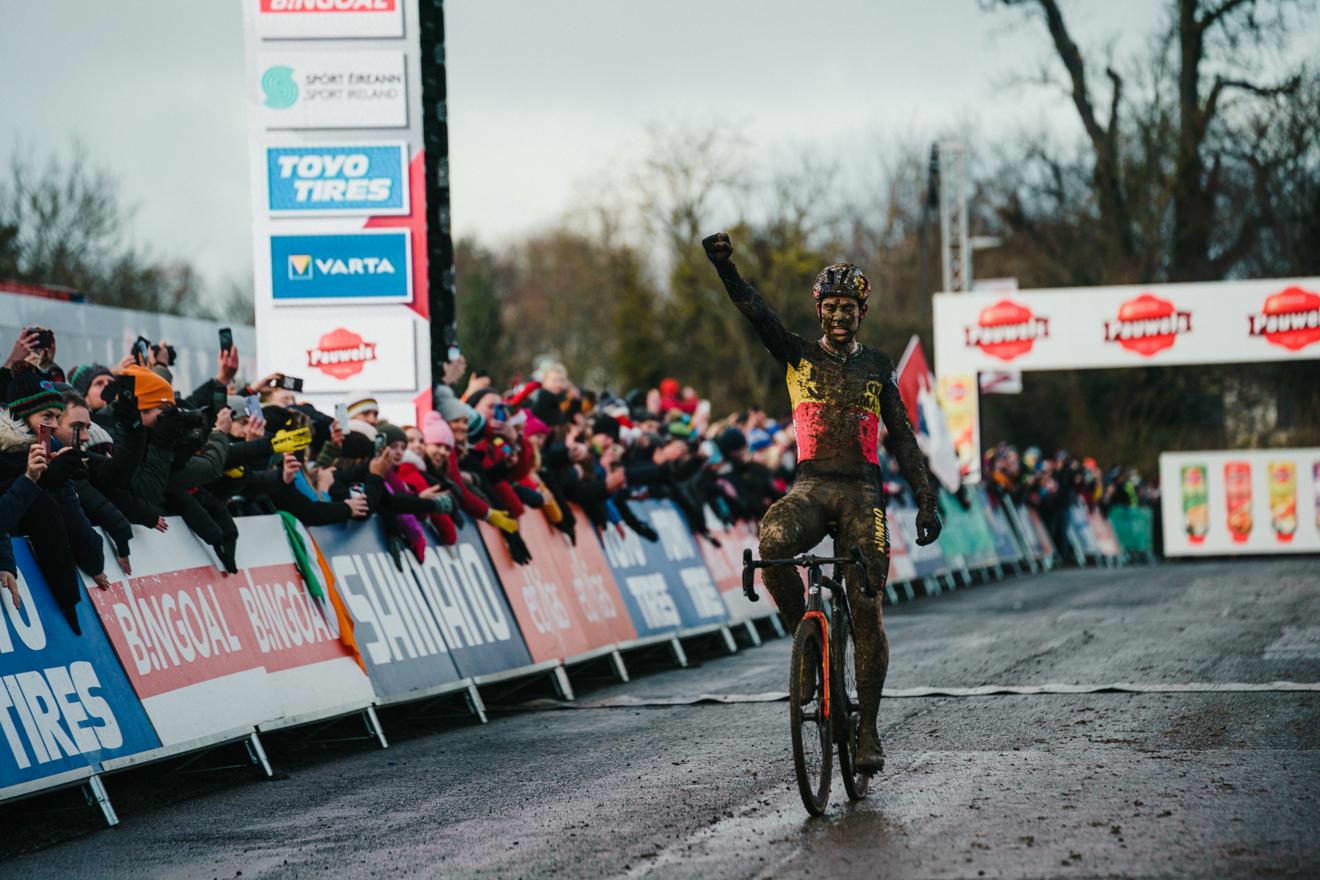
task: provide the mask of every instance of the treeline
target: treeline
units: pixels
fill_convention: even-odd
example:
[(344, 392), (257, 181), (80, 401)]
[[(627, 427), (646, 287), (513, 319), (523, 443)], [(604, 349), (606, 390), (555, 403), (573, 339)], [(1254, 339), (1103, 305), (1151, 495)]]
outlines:
[[(816, 323), (808, 289), (821, 265), (840, 258), (865, 266), (878, 293), (861, 338), (897, 355), (914, 332), (932, 349), (930, 295), (940, 284), (938, 221), (928, 189), (928, 139), (890, 147), (878, 168), (852, 169), (814, 158), (771, 170), (755, 160), (763, 145), (741, 143), (724, 128), (653, 130), (644, 156), (560, 223), (495, 251), (472, 240), (459, 241), (456, 260), (460, 335), (470, 363), (490, 366), (508, 380), (543, 353), (562, 357), (578, 381), (622, 393), (670, 374), (696, 386), (722, 410), (754, 403), (787, 412), (782, 377), (727, 301), (698, 244), (704, 235), (730, 225), (739, 264), (791, 326), (810, 333)], [(1168, 0), (1167, 24), (1147, 40), (1145, 53), (1125, 63), (1088, 55), (1054, 0), (982, 2), (987, 16), (1021, 16), (1054, 59), (1041, 84), (1057, 84), (1079, 120), (1077, 139), (1061, 142), (1031, 129), (971, 145), (973, 234), (999, 236), (1002, 246), (976, 254), (977, 277), (1015, 277), (1022, 288), (1320, 275), (1320, 77), (1305, 65), (1284, 63), (1293, 34), (1313, 33), (1320, 20), (1310, 2)], [(983, 397), (984, 437), (1094, 453), (1104, 462), (1133, 462), (1149, 473), (1160, 450), (1320, 443), (1320, 363), (1028, 374), (1024, 395)], [(829, 155), (833, 145), (822, 143), (809, 156)]]

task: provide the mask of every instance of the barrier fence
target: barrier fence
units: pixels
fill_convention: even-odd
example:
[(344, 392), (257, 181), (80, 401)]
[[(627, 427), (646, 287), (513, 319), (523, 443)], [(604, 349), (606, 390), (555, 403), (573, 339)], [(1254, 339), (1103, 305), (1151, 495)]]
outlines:
[[(428, 541), (420, 561), (408, 550), (392, 552), (379, 520), (311, 528), (272, 515), (239, 519), (238, 575), (223, 575), (211, 550), (174, 517), (165, 533), (134, 527), (133, 573), (120, 571), (107, 540), (108, 591), (91, 586), (76, 609), (82, 635), (76, 635), (60, 613), (24, 539), (13, 539), (22, 604), (17, 609), (5, 592), (0, 615), (0, 802), (70, 785), (83, 785), (110, 825), (118, 822), (100, 776), (129, 767), (242, 741), (253, 763), (270, 775), (261, 732), (357, 715), (381, 747), (388, 746), (375, 707), (440, 698), (461, 698), (480, 721), (486, 720), (482, 691), (546, 678), (564, 699), (573, 699), (568, 668), (602, 659), (626, 682), (628, 652), (659, 648), (686, 665), (684, 642), (702, 637), (732, 653), (738, 641), (759, 645), (763, 625), (783, 634), (769, 594), (753, 604), (741, 592), (742, 554), (758, 544), (753, 525), (720, 523), (708, 510), (708, 534), (695, 538), (672, 501), (643, 499), (631, 506), (659, 535), (655, 543), (613, 526), (598, 536), (580, 510), (575, 541), (534, 515), (522, 518), (521, 533), (534, 558), (530, 565), (514, 565), (501, 534), (485, 524), (465, 524), (454, 547)], [(915, 508), (895, 500), (889, 508), (891, 555), (887, 600), (892, 603), (1021, 569), (1033, 571), (1053, 565), (1056, 548), (1036, 511), (969, 489), (962, 500), (944, 495), (942, 540), (926, 547), (915, 545)], [(1107, 520), (1082, 506), (1069, 511), (1068, 537), (1083, 563), (1150, 553), (1150, 511), (1117, 507)]]

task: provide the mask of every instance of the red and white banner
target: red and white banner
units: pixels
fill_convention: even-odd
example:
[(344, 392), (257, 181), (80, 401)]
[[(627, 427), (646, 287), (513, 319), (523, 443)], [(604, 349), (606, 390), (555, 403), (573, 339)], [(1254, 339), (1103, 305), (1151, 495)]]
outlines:
[(88, 593), (115, 650), (164, 746), (207, 739), (296, 715), (323, 713), (333, 708), (370, 705), (373, 695), (366, 677), (339, 642), (334, 610), (312, 599), (294, 565), (278, 517), (245, 518), (239, 546), (240, 573), (223, 575), (210, 552), (179, 518), (170, 518), (167, 533), (134, 527), (131, 576), (119, 569), (111, 545), (106, 544), (108, 591), (88, 583)]
[(576, 546), (562, 533), (550, 527), (541, 515), (529, 515), (519, 519), (519, 531), (533, 559), (529, 565), (514, 564), (500, 531), (485, 523), (480, 523), (482, 536), (533, 661), (573, 658), (608, 646), (635, 640), (637, 634), (597, 538), (589, 532), (592, 527), (583, 512), (575, 510), (578, 525)]
[(1028, 371), (1320, 359), (1320, 277), (1201, 283), (1050, 289), (987, 294), (937, 294), (934, 299), (935, 355), (939, 375), (1010, 369)]

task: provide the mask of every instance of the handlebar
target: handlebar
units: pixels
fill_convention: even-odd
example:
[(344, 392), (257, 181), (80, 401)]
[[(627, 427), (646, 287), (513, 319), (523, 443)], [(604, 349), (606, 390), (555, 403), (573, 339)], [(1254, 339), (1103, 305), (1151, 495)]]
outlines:
[(864, 595), (874, 599), (876, 592), (870, 586), (864, 558), (859, 545), (854, 544), (849, 555), (845, 557), (826, 557), (806, 555), (788, 559), (753, 560), (751, 548), (744, 549), (743, 562), (742, 583), (744, 595), (752, 602), (759, 601), (754, 586), (754, 570), (778, 567), (798, 567), (811, 568), (827, 565), (854, 565), (861, 578), (860, 587)]

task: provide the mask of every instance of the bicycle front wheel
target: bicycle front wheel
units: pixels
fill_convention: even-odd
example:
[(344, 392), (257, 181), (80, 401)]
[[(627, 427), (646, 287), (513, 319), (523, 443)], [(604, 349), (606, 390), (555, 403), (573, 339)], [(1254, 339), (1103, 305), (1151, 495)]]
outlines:
[(790, 669), (789, 694), (791, 733), (795, 771), (801, 797), (805, 807), (813, 815), (820, 815), (826, 810), (831, 782), (833, 743), (831, 721), (825, 706), (824, 644), (819, 623), (812, 619), (804, 619), (795, 632)]
[(838, 747), (840, 771), (849, 800), (857, 801), (865, 797), (869, 789), (870, 775), (856, 771), (856, 755), (861, 718), (856, 677), (855, 649), (850, 622), (845, 614), (838, 614), (831, 629), (831, 671), (834, 681), (832, 688), (832, 727)]

